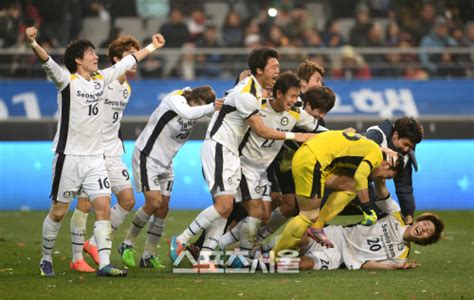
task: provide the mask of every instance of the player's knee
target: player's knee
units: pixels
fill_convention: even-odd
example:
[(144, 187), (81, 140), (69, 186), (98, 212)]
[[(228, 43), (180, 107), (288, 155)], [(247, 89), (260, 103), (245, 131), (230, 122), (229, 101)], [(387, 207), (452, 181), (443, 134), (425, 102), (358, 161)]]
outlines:
[(134, 208), (136, 202), (134, 197), (128, 197), (130, 198), (126, 198), (121, 201), (119, 201), (120, 206), (125, 209), (125, 210), (130, 211)]
[(257, 206), (252, 206), (254, 207), (250, 207), (249, 212), (248, 211), (249, 216), (262, 220), (264, 212), (263, 207)]
[(224, 201), (220, 202), (215, 204), (215, 208), (221, 216), (227, 218), (230, 214), (231, 213), (233, 208), (233, 204), (232, 202), (228, 203)]
[(262, 225), (264, 225), (268, 224), (271, 218), (271, 213), (264, 211), (262, 215), (261, 221), (262, 219)]

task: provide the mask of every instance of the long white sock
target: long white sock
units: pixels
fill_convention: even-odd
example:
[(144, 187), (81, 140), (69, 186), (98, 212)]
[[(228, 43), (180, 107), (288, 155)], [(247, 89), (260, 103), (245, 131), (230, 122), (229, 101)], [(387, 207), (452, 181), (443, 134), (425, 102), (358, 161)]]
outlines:
[(227, 220), (219, 216), (218, 218), (213, 221), (211, 225), (207, 228), (206, 233), (205, 240), (203, 244), (202, 250), (205, 251), (213, 251), (216, 247), (218, 245), (219, 241), (223, 234)]
[(99, 258), (99, 267), (100, 269), (111, 263), (110, 262), (110, 256), (112, 244), (111, 234), (112, 230), (110, 222), (111, 221), (104, 220), (100, 221), (96, 221), (94, 225), (94, 236), (97, 243)]
[(154, 253), (155, 249), (159, 242), (165, 227), (165, 219), (159, 218), (152, 216), (152, 217), (148, 223), (147, 237), (142, 258), (146, 259), (154, 255)]
[(240, 240), (240, 235), (241, 229), (244, 223), (245, 219), (240, 221), (237, 225), (227, 232), (220, 238), (219, 243), (218, 245), (221, 250), (223, 250), (230, 245)]
[(42, 259), (52, 262), (52, 258), (51, 254), (54, 247), (55, 242), (62, 223), (53, 221), (48, 214), (45, 218), (43, 223), (42, 232)]
[[(130, 213), (119, 205), (119, 203), (116, 203), (111, 209), (110, 220), (112, 228), (113, 231), (117, 230), (124, 221), (127, 216)], [(94, 236), (92, 236), (89, 240), (90, 244), (97, 246), (97, 244), (94, 238)]]
[(257, 218), (249, 216), (243, 220), (246, 220), (243, 224), (240, 234), (240, 249), (244, 251), (246, 250), (251, 251), (255, 244), (255, 241), (258, 229), (259, 229), (261, 224), (261, 220)]
[(278, 230), (280, 226), (284, 224), (287, 220), (287, 219), (281, 212), (279, 207), (278, 207), (272, 211), (271, 218), (268, 224), (265, 225), (261, 227), (258, 231), (256, 239), (256, 242), (259, 242), (265, 239)]
[(134, 216), (128, 232), (125, 238), (124, 243), (128, 245), (132, 245), (133, 247), (136, 238), (142, 229), (146, 224), (150, 218), (150, 215), (149, 215), (144, 212), (142, 207), (140, 207), (137, 211)]
[(77, 209), (75, 209), (70, 222), (70, 229), (72, 241), (72, 252), (73, 256), (72, 261), (75, 262), (83, 258), (83, 246), (85, 238), (86, 226), (88, 214), (81, 211)]
[(189, 239), (197, 234), (201, 231), (208, 228), (216, 219), (221, 218), (220, 214), (217, 211), (213, 205), (212, 205), (201, 212), (192, 222), (186, 229), (182, 234), (177, 237), (177, 240), (182, 243), (188, 243)]

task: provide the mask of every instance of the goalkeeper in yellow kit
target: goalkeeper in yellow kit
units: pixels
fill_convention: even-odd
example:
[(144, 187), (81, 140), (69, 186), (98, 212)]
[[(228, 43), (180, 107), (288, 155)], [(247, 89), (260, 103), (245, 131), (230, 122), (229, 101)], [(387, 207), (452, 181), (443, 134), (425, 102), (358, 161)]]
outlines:
[[(364, 216), (363, 225), (373, 225), (377, 220), (377, 216), (369, 201), (368, 184), (369, 178), (375, 179), (390, 178), (396, 174), (396, 170), (388, 162), (384, 160), (381, 148), (374, 142), (358, 134), (345, 131), (330, 131), (319, 134), (302, 145), (295, 154), (292, 161), (292, 172), (295, 183), (297, 200), (301, 212), (285, 226), (281, 239), (273, 249), (277, 255), (280, 250), (296, 249), (301, 238), (309, 227), (316, 221), (323, 196), (326, 187), (334, 191), (329, 197), (343, 199), (343, 205), (348, 204), (347, 199), (351, 200), (357, 196), (360, 201)], [(342, 203), (336, 200), (327, 202)]]

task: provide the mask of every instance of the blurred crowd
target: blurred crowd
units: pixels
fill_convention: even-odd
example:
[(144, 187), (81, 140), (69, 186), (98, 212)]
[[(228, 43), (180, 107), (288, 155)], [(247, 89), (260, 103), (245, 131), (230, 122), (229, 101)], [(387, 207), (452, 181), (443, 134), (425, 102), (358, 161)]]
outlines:
[[(418, 79), (474, 76), (474, 58), (472, 52), (454, 53), (443, 49), (474, 46), (474, 0), (447, 0), (437, 1), (415, 0), (367, 0), (363, 1), (341, 0), (300, 1), (296, 0), (252, 0), (212, 1), (226, 4), (226, 10), (221, 12), (223, 22), (219, 22), (206, 11), (206, 1), (195, 0), (5, 0), (0, 5), (0, 48), (15, 48), (24, 44), (24, 31), (27, 26), (37, 26), (41, 35), (38, 41), (46, 49), (62, 48), (70, 41), (81, 37), (84, 19), (93, 17), (110, 22), (110, 32), (96, 47), (104, 48), (119, 35), (127, 32), (127, 28), (120, 28), (115, 21), (121, 17), (137, 17), (145, 23), (152, 19), (162, 19), (162, 24), (155, 30), (166, 36), (166, 48), (251, 48), (264, 45), (279, 48), (295, 49), (300, 48), (335, 48), (336, 55), (314, 53), (309, 58), (315, 60), (327, 69), (329, 78), (364, 79), (379, 77)], [(164, 72), (167, 62), (166, 57), (156, 56), (145, 64), (141, 76), (145, 77), (220, 78), (234, 72), (228, 70), (239, 59), (234, 56), (212, 53), (199, 55), (185, 54), (178, 63), (189, 67), (184, 68), (177, 65)], [(34, 71), (11, 67), (7, 71), (3, 67), (0, 76), (35, 76)], [(387, 53), (361, 54), (357, 47), (384, 48), (399, 48), (400, 52)], [(306, 58), (294, 50), (294, 54), (283, 57), (282, 62), (292, 66)], [(12, 61), (11, 57), (3, 55), (0, 59), (2, 66)], [(320, 12), (311, 11), (311, 3), (319, 4)], [(419, 53), (402, 51), (413, 47), (420, 47)], [(434, 53), (423, 49), (441, 49)]]

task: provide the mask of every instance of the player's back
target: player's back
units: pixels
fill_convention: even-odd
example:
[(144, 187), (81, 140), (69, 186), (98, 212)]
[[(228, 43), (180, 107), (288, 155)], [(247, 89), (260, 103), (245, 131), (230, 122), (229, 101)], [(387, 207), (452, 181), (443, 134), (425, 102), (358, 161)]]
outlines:
[(344, 131), (328, 131), (317, 135), (305, 143), (304, 145), (308, 146), (313, 153), (323, 169), (328, 169), (336, 167), (341, 167), (354, 169), (357, 168), (361, 161), (368, 155), (372, 153), (372, 167), (377, 167), (380, 163), (382, 159), (382, 153), (378, 145), (374, 142), (357, 133), (352, 133)]
[(206, 138), (210, 138), (221, 144), (237, 155), (239, 154), (238, 148), (249, 126), (246, 122), (247, 119), (258, 112), (261, 102), (262, 89), (260, 85), (257, 81), (254, 76), (249, 76), (233, 88), (226, 96), (222, 107), (219, 112), (214, 115), (209, 125)]

